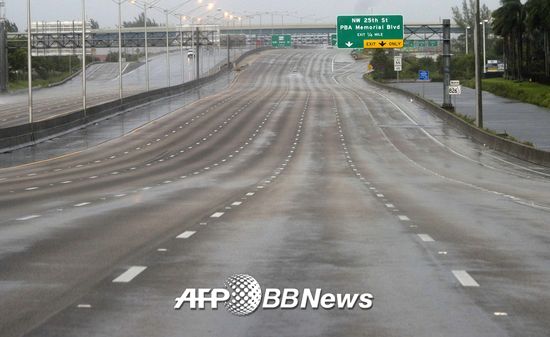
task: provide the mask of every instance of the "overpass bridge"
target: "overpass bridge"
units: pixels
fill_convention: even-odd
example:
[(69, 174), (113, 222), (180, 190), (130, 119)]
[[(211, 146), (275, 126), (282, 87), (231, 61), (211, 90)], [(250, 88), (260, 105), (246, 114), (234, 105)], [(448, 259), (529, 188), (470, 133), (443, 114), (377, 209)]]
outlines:
[[(148, 27), (148, 46), (153, 47), (166, 47), (167, 33), (169, 46), (187, 46), (196, 45), (198, 40), (199, 45), (210, 45), (225, 44), (226, 38), (221, 35), (230, 35), (232, 39), (232, 45), (237, 45), (243, 43), (269, 43), (272, 34), (292, 34), (294, 40), (304, 44), (326, 44), (329, 40), (329, 35), (336, 32), (336, 24), (288, 24), (290, 25), (256, 26), (227, 26), (207, 25), (185, 26), (159, 27)], [(35, 50), (58, 49), (76, 49), (82, 47), (82, 35), (81, 29), (72, 31), (63, 30), (57, 31), (53, 30), (42, 32), (32, 32), (32, 46)], [(442, 33), (443, 29), (441, 24), (421, 24), (405, 24), (404, 29), (405, 40), (442, 40)], [(86, 45), (90, 48), (113, 48), (118, 47), (118, 29), (100, 29), (98, 30), (89, 30), (86, 34)], [(122, 47), (127, 48), (137, 48), (144, 47), (144, 28), (122, 28)], [(9, 33), (8, 38), (10, 47), (15, 48), (17, 44), (27, 40), (27, 33)], [(461, 34), (465, 31), (457, 26), (452, 26), (451, 34)], [(307, 37), (317, 37), (309, 39)]]

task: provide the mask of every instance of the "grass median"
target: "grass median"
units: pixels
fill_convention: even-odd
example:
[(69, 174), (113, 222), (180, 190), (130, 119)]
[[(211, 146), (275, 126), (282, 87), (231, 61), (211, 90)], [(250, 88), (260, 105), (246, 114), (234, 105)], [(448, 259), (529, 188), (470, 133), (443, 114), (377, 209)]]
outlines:
[[(496, 78), (492, 79), (483, 79), (483, 90), (502, 97), (519, 100), (519, 101), (536, 105), (550, 109), (550, 85), (546, 85), (533, 82), (522, 82), (507, 80), (500, 78)], [(469, 87), (474, 87), (474, 81), (468, 81), (464, 84)]]

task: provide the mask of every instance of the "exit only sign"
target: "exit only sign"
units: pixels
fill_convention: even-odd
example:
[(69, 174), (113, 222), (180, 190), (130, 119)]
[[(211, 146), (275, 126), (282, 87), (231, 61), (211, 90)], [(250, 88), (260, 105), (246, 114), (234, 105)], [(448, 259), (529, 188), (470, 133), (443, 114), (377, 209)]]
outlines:
[(339, 48), (403, 48), (404, 27), (402, 15), (355, 15), (353, 16), (337, 16), (337, 39)]

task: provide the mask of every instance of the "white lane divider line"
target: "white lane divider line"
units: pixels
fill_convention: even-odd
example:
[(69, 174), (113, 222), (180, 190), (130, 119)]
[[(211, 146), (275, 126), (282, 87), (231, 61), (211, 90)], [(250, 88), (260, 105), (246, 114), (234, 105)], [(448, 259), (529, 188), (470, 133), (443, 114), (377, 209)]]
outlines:
[[(382, 198), (385, 196), (382, 194), (377, 194), (377, 197)], [(373, 190), (375, 189), (373, 188), (369, 188)]]
[(133, 266), (112, 281), (114, 283), (126, 283), (130, 282), (147, 268), (146, 266)]
[(25, 189), (26, 191), (30, 191), (39, 189), (39, 187), (30, 187)]
[(247, 196), (252, 196), (256, 193), (252, 192), (250, 192), (245, 195)]
[(419, 237), (422, 241), (427, 242), (435, 242), (435, 241), (430, 235), (426, 234), (418, 234)]
[(219, 218), (224, 215), (224, 212), (217, 212), (213, 214), (209, 217), (214, 218)]
[(467, 287), (479, 287), (479, 284), (464, 270), (453, 270), (452, 272), (456, 279), (460, 282), (462, 286)]
[(494, 312), (494, 315), (497, 316), (508, 316), (508, 313), (504, 312)]
[(67, 184), (73, 182), (71, 181), (65, 181), (61, 182), (61, 184)]
[(160, 248), (156, 250), (159, 252), (165, 252), (169, 251), (165, 248)]
[(390, 208), (395, 208), (395, 206), (393, 204), (389, 203), (385, 205), (387, 206), (385, 207)]
[(42, 215), (31, 215), (27, 216), (16, 219), (18, 221), (25, 221), (37, 218), (41, 216)]
[(399, 220), (404, 221), (410, 221), (410, 218), (404, 215), (398, 215)]
[(187, 239), (194, 235), (197, 232), (195, 231), (186, 231), (182, 233), (175, 238), (182, 239)]
[(84, 203), (75, 204), (74, 207), (81, 207), (91, 204), (90, 202), (82, 202)]
[(243, 203), (239, 201), (235, 202), (234, 202), (230, 205), (233, 206), (239, 206)]
[(78, 303), (77, 308), (82, 309), (89, 309), (93, 307), (89, 304), (79, 304)]

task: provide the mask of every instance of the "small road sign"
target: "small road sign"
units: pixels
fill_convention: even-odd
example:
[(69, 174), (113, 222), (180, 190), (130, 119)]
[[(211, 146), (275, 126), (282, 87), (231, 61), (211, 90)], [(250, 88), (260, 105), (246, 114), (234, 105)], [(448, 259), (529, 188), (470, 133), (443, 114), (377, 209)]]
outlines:
[(339, 48), (403, 48), (403, 36), (404, 28), (402, 15), (356, 15), (352, 16), (337, 16), (337, 44)]
[(285, 34), (283, 35), (272, 35), (272, 47), (277, 48), (291, 47), (292, 46), (292, 42), (291, 35), (289, 34)]
[(460, 81), (458, 80), (451, 80), (450, 82), (450, 86), (460, 86)]
[(418, 76), (418, 80), (421, 81), (428, 81), (430, 80), (429, 75), (429, 71), (425, 70), (419, 70)]
[(400, 56), (394, 56), (394, 71), (402, 71), (402, 57)]
[(449, 94), (452, 95), (461, 95), (461, 86), (459, 85), (457, 86), (449, 86)]

